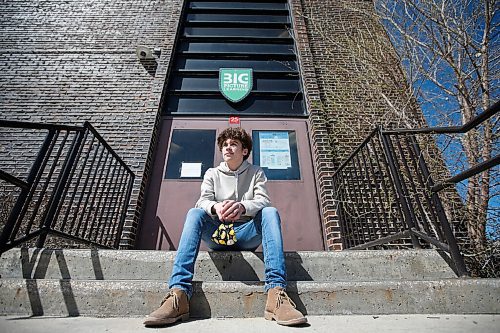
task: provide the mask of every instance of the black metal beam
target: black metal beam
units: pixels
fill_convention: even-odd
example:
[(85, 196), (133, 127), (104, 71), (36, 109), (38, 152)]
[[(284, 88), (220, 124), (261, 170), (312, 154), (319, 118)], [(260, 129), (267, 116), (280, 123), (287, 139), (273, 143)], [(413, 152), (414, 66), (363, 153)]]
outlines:
[(431, 191), (435, 192), (439, 192), (445, 188), (462, 181), (482, 172), (495, 166), (500, 164), (500, 154), (486, 161), (481, 162), (473, 167), (466, 170), (435, 185), (431, 187)]
[(29, 184), (26, 182), (4, 171), (0, 169), (0, 179), (2, 179), (22, 189), (28, 190), (27, 189), (29, 188)]

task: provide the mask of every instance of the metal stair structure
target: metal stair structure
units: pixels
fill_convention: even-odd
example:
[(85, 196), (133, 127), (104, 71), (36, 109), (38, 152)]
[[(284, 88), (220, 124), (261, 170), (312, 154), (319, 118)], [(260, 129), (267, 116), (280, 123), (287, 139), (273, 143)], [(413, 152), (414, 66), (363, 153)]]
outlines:
[[(309, 315), (366, 314), (500, 314), (500, 279), (458, 278), (436, 250), (376, 250), (322, 252), (286, 252), (286, 260), (289, 284), (288, 290), (298, 309)], [(158, 306), (168, 288), (168, 280), (176, 252), (121, 250), (62, 250), (15, 248), (3, 254), (0, 260), (0, 314), (7, 315), (117, 317), (142, 317)], [(266, 298), (263, 288), (264, 272), (263, 255), (259, 252), (200, 252), (196, 264), (194, 282), (194, 294), (191, 300), (191, 318), (245, 318), (262, 316)]]

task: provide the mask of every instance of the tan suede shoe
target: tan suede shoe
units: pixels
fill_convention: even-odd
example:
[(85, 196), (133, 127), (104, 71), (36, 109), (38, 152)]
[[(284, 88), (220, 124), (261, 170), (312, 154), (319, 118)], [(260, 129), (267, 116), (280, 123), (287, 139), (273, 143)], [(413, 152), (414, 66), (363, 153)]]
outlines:
[(307, 323), (307, 319), (303, 315), (303, 314), (296, 309), (296, 305), (289, 297), (283, 288), (277, 287), (269, 290), (268, 293), (264, 316), (266, 320), (275, 320), (278, 324), (287, 326), (298, 325), (302, 324)]
[(186, 293), (180, 289), (174, 288), (169, 291), (169, 292), (165, 298), (162, 302), (160, 307), (149, 315), (144, 321), (144, 325), (149, 326), (158, 326), (170, 324), (174, 323), (179, 320), (189, 320), (189, 302)]

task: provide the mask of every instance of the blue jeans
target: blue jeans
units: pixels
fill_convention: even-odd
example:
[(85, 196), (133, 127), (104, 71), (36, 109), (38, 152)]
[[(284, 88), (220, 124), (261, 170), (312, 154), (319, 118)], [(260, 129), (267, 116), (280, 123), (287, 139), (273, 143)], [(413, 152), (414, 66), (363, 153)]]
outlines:
[(195, 208), (190, 209), (186, 217), (171, 277), (169, 283), (170, 288), (179, 288), (186, 292), (189, 298), (192, 296), (192, 280), (194, 273), (194, 266), (202, 239), (211, 250), (254, 251), (262, 242), (265, 268), (265, 291), (275, 287), (281, 287), (286, 288), (286, 272), (279, 213), (274, 207), (265, 207), (253, 219), (247, 222), (234, 224), (237, 241), (234, 245), (230, 246), (219, 245), (211, 240), (211, 236), (220, 224), (219, 220), (208, 215), (203, 209)]

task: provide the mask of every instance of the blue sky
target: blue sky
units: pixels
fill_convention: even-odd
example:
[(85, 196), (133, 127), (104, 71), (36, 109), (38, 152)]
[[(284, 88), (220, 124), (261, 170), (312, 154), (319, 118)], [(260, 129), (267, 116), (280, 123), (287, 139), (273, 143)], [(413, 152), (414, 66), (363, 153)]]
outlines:
[[(458, 102), (455, 95), (446, 95), (445, 91), (423, 76), (411, 75), (409, 69), (412, 65), (410, 58), (405, 58), (403, 51), (408, 45), (397, 31), (389, 27), (390, 34), (397, 51), (402, 55), (403, 67), (406, 69), (408, 80), (413, 82), (413, 87), (420, 87), (420, 91), (416, 95), (429, 126), (446, 126), (461, 125), (462, 121)], [(433, 27), (433, 23), (425, 19), (415, 10), (409, 9), (403, 10), (402, 2), (382, 1), (392, 7), (388, 10), (393, 13), (405, 13), (411, 15), (412, 19), (407, 16), (399, 21), (401, 26), (426, 45), (435, 45), (433, 40), (427, 34), (431, 29), (438, 42), (444, 40), (440, 30)], [(484, 25), (484, 20), (472, 20), (473, 13), (480, 13), (483, 8), (482, 1), (476, 0), (469, 1), (451, 0), (446, 3), (446, 13), (457, 16), (457, 20), (452, 22), (459, 22), (463, 18), (467, 25), (469, 36), (476, 41), (481, 41)], [(417, 57), (429, 73), (436, 73), (440, 83), (447, 89), (456, 91), (456, 83), (452, 69), (445, 61), (431, 53), (424, 47), (411, 48), (412, 56)], [(458, 174), (469, 167), (463, 153), (463, 149), (458, 136), (451, 137), (437, 134), (436, 139), (452, 175)], [(496, 73), (500, 72), (500, 62), (498, 58), (500, 51), (499, 31), (500, 13), (496, 12), (493, 18), (490, 51), (493, 60), (490, 64), (491, 82), (491, 97), (492, 103), (500, 98), (500, 78)], [(490, 213), (490, 224), (486, 227), (490, 238), (500, 239), (500, 222), (498, 217), (494, 218)], [(497, 214), (500, 206), (500, 195), (489, 200), (490, 208), (496, 208)], [(463, 55), (461, 46), (457, 42), (452, 50), (455, 59)], [(492, 182), (499, 182), (500, 174), (499, 165), (492, 171)], [(457, 189), (462, 198), (465, 199), (466, 181), (457, 185)], [(493, 144), (497, 154), (500, 150), (500, 145), (498, 140)], [(468, 82), (469, 86), (478, 77), (471, 71), (472, 80)], [(428, 6), (428, 1), (423, 4), (419, 4), (419, 10)], [(476, 55), (475, 61), (480, 60), (480, 55)], [(498, 133), (499, 124), (493, 132)], [(500, 190), (498, 185), (492, 192)], [(468, 49), (474, 55), (476, 50)], [(471, 70), (471, 66), (463, 70), (466, 71)], [(492, 234), (492, 230), (496, 230), (496, 235)], [(468, 57), (463, 57), (465, 64)], [(422, 28), (424, 24), (428, 29)], [(387, 27), (388, 21), (384, 21)], [(480, 107), (477, 112), (481, 112)]]

